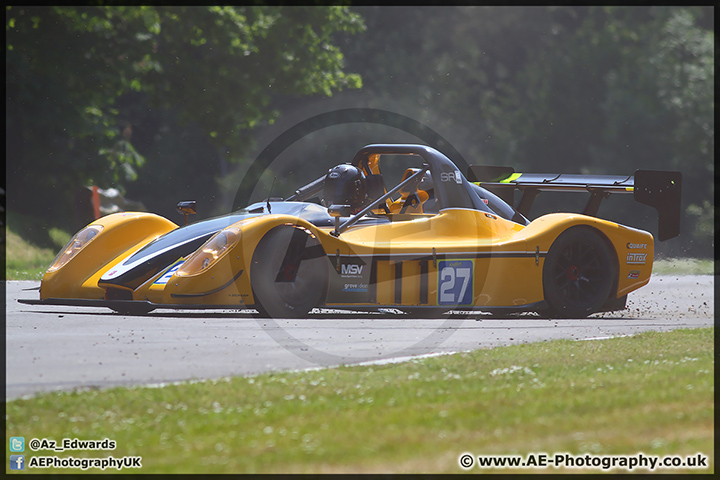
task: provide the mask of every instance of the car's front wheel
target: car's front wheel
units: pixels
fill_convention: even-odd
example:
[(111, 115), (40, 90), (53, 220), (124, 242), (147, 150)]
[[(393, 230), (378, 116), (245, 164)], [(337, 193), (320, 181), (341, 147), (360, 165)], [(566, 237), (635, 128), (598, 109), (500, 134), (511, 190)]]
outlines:
[(251, 271), (251, 283), (256, 307), (261, 315), (279, 318), (296, 318), (305, 316), (311, 309), (324, 302), (328, 281), (328, 261), (321, 244), (312, 234), (303, 228), (292, 226), (281, 226), (270, 230), (261, 240), (253, 255)]
[(577, 226), (564, 231), (552, 245), (545, 259), (543, 271), (543, 284), (545, 300), (550, 308), (549, 314), (554, 317), (567, 318), (583, 318), (600, 310), (609, 297), (618, 271), (617, 262), (609, 245), (599, 232), (588, 226)]

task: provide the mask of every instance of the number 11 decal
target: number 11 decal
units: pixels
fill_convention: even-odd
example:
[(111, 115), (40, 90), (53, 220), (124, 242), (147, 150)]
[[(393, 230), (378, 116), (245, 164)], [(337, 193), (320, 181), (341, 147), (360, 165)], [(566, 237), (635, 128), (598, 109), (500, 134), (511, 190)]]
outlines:
[(474, 294), (474, 283), (473, 279), (474, 265), (474, 260), (439, 260), (438, 265), (438, 305), (469, 305), (473, 304)]

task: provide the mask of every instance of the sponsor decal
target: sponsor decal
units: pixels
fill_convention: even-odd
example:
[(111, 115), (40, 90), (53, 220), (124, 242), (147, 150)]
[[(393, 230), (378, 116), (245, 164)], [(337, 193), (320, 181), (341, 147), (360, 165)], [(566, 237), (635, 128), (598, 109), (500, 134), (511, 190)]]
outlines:
[(348, 264), (341, 264), (341, 276), (345, 278), (346, 277), (357, 277), (362, 275), (363, 269), (366, 265)]
[(161, 276), (152, 284), (165, 285), (169, 281), (172, 276), (180, 267), (184, 263), (185, 259), (181, 259), (174, 264)]
[(330, 281), (327, 299), (328, 303), (347, 303), (364, 302), (369, 300), (370, 288), (370, 279), (372, 266), (365, 263), (361, 258), (355, 257), (344, 257), (342, 258), (330, 256), (331, 262), (335, 267), (334, 271), (337, 272), (337, 276), (333, 276)]
[(638, 279), (641, 272), (638, 270), (631, 270), (628, 275), (627, 278), (630, 279)]
[(355, 284), (345, 283), (342, 292), (367, 292), (368, 290), (368, 284), (361, 283), (357, 284)]
[(627, 255), (626, 264), (639, 264), (643, 265), (647, 263), (646, 262), (647, 253), (628, 253)]
[(438, 263), (438, 296), (437, 300), (439, 305), (469, 305), (473, 304), (474, 296), (474, 260), (440, 260)]
[(452, 172), (441, 172), (440, 177), (441, 181), (444, 182), (454, 182), (458, 184), (462, 184), (462, 179), (461, 175), (459, 171), (456, 170)]
[(626, 246), (629, 249), (647, 249), (647, 244), (631, 243), (627, 243)]

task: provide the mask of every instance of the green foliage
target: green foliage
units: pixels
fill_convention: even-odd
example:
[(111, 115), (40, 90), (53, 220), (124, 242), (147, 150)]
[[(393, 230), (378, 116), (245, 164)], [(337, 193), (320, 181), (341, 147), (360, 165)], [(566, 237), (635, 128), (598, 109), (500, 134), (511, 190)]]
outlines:
[(9, 165), (10, 207), (41, 213), (47, 218), (66, 218), (81, 187), (93, 183), (107, 188), (134, 181), (150, 156), (154, 168), (163, 168), (155, 153), (136, 149), (133, 127), (144, 110), (170, 110), (185, 125), (191, 124), (206, 136), (212, 148), (219, 149), (227, 161), (242, 160), (250, 139), (244, 130), (277, 117), (278, 110), (270, 107), (271, 99), (318, 93), (328, 95), (343, 88), (361, 86), (358, 75), (344, 73), (342, 52), (331, 42), (336, 32), (358, 32), (363, 28), (360, 18), (343, 7), (267, 7), (131, 6), (37, 7), (15, 6), (6, 8), (7, 109), (6, 114)]
[(67, 245), (72, 237), (72, 235), (65, 231), (58, 228), (52, 228), (47, 232), (54, 245), (56, 250), (58, 251)]
[[(144, 6), (92, 7), (12, 7), (6, 9), (8, 205), (57, 221), (67, 218), (76, 188), (92, 182), (106, 187), (126, 185), (128, 195), (143, 201), (149, 208), (169, 216), (180, 197), (195, 196), (206, 214), (219, 213), (218, 178), (232, 195), (231, 163), (249, 161), (254, 138), (283, 115), (339, 105), (384, 108), (412, 117), (444, 135), (471, 163), (504, 164), (527, 170), (628, 174), (639, 168), (681, 170), (684, 180), (682, 237), (659, 245), (665, 255), (712, 256), (713, 248), (712, 208), (714, 191), (714, 33), (712, 8), (691, 6), (391, 7)], [(300, 158), (316, 158), (320, 152), (342, 162), (366, 141), (355, 124), (333, 130), (336, 140), (303, 141)], [(653, 231), (655, 213), (632, 208), (611, 211), (603, 208), (600, 213), (610, 219)], [(406, 141), (399, 131), (381, 141)], [(293, 179), (279, 178), (278, 186)]]
[[(630, 174), (637, 168), (680, 170), (683, 174), (683, 237), (658, 246), (675, 255), (712, 256), (713, 235), (704, 216), (696, 212), (713, 199), (714, 169), (714, 69), (712, 7), (499, 7), (357, 8), (366, 17), (367, 33), (347, 51), (349, 68), (372, 73), (364, 76), (364, 90), (381, 99), (376, 102), (399, 106), (404, 113), (428, 122), (438, 131), (451, 134), (449, 139), (471, 164), (507, 164), (524, 171)], [(612, 219), (651, 230), (657, 227), (641, 210), (608, 212), (601, 209), (601, 215), (618, 215)], [(555, 209), (568, 208), (558, 200)]]

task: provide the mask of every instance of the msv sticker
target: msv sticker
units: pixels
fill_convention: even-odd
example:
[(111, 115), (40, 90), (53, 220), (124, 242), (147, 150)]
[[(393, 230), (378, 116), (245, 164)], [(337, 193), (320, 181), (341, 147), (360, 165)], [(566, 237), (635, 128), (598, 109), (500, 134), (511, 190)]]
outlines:
[(360, 258), (351, 256), (336, 257), (330, 256), (331, 262), (335, 267), (334, 271), (336, 274), (331, 278), (327, 296), (328, 303), (360, 303), (369, 301), (371, 273), (372, 267)]
[(440, 260), (438, 263), (438, 305), (469, 305), (473, 304), (474, 294), (474, 260)]
[(366, 265), (350, 264), (341, 264), (341, 275), (343, 278), (350, 277), (359, 277), (361, 276)]
[(165, 285), (176, 271), (180, 268), (180, 266), (184, 263), (185, 259), (184, 258), (179, 260), (175, 263), (161, 276), (156, 280), (153, 284)]

